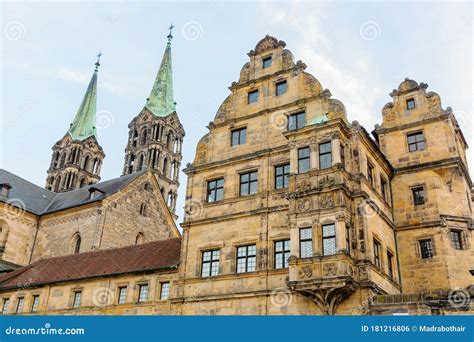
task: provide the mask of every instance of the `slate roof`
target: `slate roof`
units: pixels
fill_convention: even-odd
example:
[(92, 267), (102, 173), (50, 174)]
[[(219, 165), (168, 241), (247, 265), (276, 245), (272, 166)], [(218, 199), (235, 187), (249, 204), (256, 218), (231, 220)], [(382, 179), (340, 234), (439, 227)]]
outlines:
[(4, 275), (0, 277), (0, 291), (25, 286), (32, 286), (97, 277), (139, 272), (163, 270), (177, 268), (180, 258), (181, 238), (174, 238), (165, 240), (151, 242), (138, 245), (82, 253), (58, 257), (43, 259)]
[(0, 274), (13, 271), (21, 267), (22, 266), (13, 263), (1, 260), (0, 261)]
[[(90, 185), (79, 189), (61, 193), (56, 193), (49, 191), (34, 184), (5, 170), (0, 169), (0, 184), (8, 183), (11, 187), (8, 198), (0, 196), (0, 202), (8, 202), (13, 205), (20, 206), (24, 205), (24, 209), (35, 214), (40, 215), (66, 209), (101, 200), (121, 190), (135, 179), (147, 172), (145, 171), (139, 172)], [(93, 187), (100, 190), (103, 194), (95, 198), (91, 199), (89, 189)]]

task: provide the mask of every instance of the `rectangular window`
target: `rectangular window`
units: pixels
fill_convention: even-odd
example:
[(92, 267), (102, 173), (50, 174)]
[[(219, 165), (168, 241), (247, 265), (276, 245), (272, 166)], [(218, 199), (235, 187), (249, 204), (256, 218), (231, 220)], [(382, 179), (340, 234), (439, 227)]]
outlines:
[(388, 184), (386, 180), (381, 176), (380, 178), (381, 186), (381, 194), (383, 198), (387, 203), (388, 201)]
[(371, 162), (367, 162), (367, 176), (368, 182), (370, 186), (374, 187), (374, 168), (372, 164), (369, 163)]
[(346, 168), (345, 153), (345, 149), (344, 145), (341, 144), (340, 147), (340, 155), (342, 168), (344, 169)]
[(300, 257), (303, 258), (308, 258), (313, 256), (312, 235), (312, 228), (301, 228), (300, 231)]
[(219, 274), (219, 266), (220, 250), (211, 250), (209, 251), (203, 251), (202, 255), (201, 276), (204, 277), (215, 276)]
[(275, 263), (275, 268), (278, 269), (284, 268), (288, 268), (288, 260), (290, 256), (290, 240), (283, 240), (279, 241), (275, 241), (275, 253), (274, 257)]
[(421, 187), (412, 188), (413, 200), (414, 205), (421, 205), (425, 204), (426, 200), (426, 198), (425, 191), (423, 186), (419, 186)]
[(240, 174), (240, 196), (243, 196), (253, 194), (257, 192), (258, 188), (258, 186), (257, 171), (252, 171), (254, 172), (251, 172)]
[(39, 295), (35, 295), (32, 297), (31, 312), (35, 312), (38, 311), (39, 303)]
[(375, 239), (373, 243), (374, 245), (374, 262), (377, 267), (381, 269), (381, 257), (380, 255), (381, 247), (380, 243), (376, 240)]
[(332, 165), (332, 149), (331, 142), (327, 142), (325, 143), (319, 144), (319, 165), (320, 169), (326, 169), (331, 167)]
[(323, 255), (325, 256), (332, 255), (336, 254), (336, 238), (335, 225), (333, 224), (322, 225), (323, 235), (322, 233), (323, 251)]
[(207, 200), (209, 203), (219, 201), (223, 199), (224, 184), (224, 180), (223, 178), (215, 180), (209, 181), (208, 180), (207, 187)]
[(148, 284), (140, 284), (139, 287), (138, 302), (144, 302), (148, 300)]
[(73, 308), (79, 308), (81, 305), (81, 300), (82, 292), (80, 291), (75, 291), (73, 294)]
[(267, 57), (262, 58), (262, 66), (264, 69), (270, 67), (272, 64), (272, 58), (271, 56), (267, 56)]
[(419, 241), (420, 247), (421, 257), (424, 259), (428, 259), (432, 258), (434, 254), (433, 251), (433, 244), (431, 239), (425, 239)]
[(410, 110), (414, 109), (415, 107), (415, 101), (413, 98), (411, 99), (406, 100), (407, 109)]
[(24, 299), (23, 297), (19, 297), (17, 302), (16, 313), (21, 313), (23, 312), (24, 304)]
[(394, 277), (393, 270), (393, 254), (389, 251), (387, 251), (387, 261), (388, 271), (388, 275), (392, 278)]
[(255, 90), (248, 93), (248, 104), (254, 103), (258, 101), (259, 93), (259, 91), (257, 90)]
[(450, 233), (453, 246), (455, 249), (460, 250), (464, 249), (463, 242), (463, 240), (462, 231), (458, 230), (451, 230)]
[(170, 284), (169, 282), (165, 282), (161, 283), (160, 299), (163, 300), (167, 300), (169, 298)]
[(6, 314), (8, 313), (8, 309), (10, 301), (10, 299), (9, 298), (5, 298), (3, 299), (2, 308), (2, 314)]
[(303, 112), (299, 113), (293, 114), (288, 117), (288, 130), (295, 130), (303, 128), (305, 125), (306, 120), (306, 116), (305, 112)]
[(246, 246), (242, 246), (237, 248), (237, 273), (241, 273), (252, 272), (256, 270), (256, 245), (250, 245)]
[(119, 287), (118, 292), (118, 304), (124, 304), (126, 301), (127, 287), (125, 286), (121, 286), (123, 287)]
[(306, 172), (310, 170), (310, 150), (309, 146), (304, 148), (299, 148), (298, 151), (298, 173), (302, 173)]
[(231, 131), (231, 146), (241, 145), (246, 143), (246, 127), (245, 127), (243, 128), (242, 128)]
[(285, 165), (276, 166), (275, 169), (275, 189), (280, 189), (289, 187), (288, 186), (288, 178), (290, 171), (290, 164), (283, 164)]
[(407, 137), (409, 152), (419, 151), (425, 149), (425, 142), (424, 133), (422, 132), (415, 132), (417, 133), (408, 134)]
[(285, 93), (286, 93), (287, 89), (287, 81), (285, 80), (286, 81), (277, 82), (276, 85), (276, 96), (279, 96)]

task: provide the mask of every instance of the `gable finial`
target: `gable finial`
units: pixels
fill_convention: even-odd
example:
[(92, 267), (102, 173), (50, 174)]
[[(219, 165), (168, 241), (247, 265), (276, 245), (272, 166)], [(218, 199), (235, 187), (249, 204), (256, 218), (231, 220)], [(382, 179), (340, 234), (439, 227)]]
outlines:
[(168, 39), (168, 44), (171, 44), (171, 41), (173, 37), (172, 32), (172, 31), (174, 27), (174, 26), (172, 23), (169, 28), (169, 33), (167, 37)]
[(95, 64), (95, 71), (98, 71), (99, 65), (100, 67), (100, 57), (103, 55), (101, 51), (100, 51), (96, 57), (97, 57), (97, 60)]

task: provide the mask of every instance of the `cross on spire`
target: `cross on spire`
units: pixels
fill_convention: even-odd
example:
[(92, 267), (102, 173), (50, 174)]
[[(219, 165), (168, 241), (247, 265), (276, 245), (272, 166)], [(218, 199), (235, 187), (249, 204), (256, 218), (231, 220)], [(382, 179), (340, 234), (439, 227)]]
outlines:
[(169, 29), (169, 33), (167, 37), (168, 39), (168, 43), (170, 44), (173, 37), (172, 32), (172, 31), (174, 27), (174, 26), (172, 23), (169, 28), (167, 29)]
[(101, 51), (97, 54), (96, 58), (97, 56), (97, 62), (95, 63), (96, 69), (95, 67), (95, 71), (98, 71), (98, 67), (100, 66), (100, 57), (103, 55)]

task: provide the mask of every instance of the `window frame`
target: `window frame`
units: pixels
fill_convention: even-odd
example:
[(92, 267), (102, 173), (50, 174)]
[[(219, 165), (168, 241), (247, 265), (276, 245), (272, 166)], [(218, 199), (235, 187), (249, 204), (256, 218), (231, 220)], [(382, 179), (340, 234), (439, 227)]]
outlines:
[[(423, 238), (418, 240), (418, 245), (420, 249), (420, 255), (421, 259), (424, 259), (428, 260), (433, 258), (434, 256), (434, 248), (433, 239), (431, 238)], [(429, 245), (426, 246), (430, 248), (424, 248), (424, 243), (428, 243), (429, 241)], [(427, 253), (429, 254), (425, 254), (425, 252)]]
[[(406, 99), (406, 109), (408, 110), (412, 110), (416, 108), (416, 103), (414, 98), (408, 98), (410, 99)], [(410, 104), (414, 105), (411, 108)]]
[[(282, 81), (277, 81), (275, 84), (275, 96), (279, 96), (283, 95), (287, 92), (288, 88), (288, 84), (287, 80), (280, 80)], [(279, 87), (284, 85), (284, 89), (283, 91), (279, 91), (280, 88)]]
[(380, 241), (374, 238), (373, 241), (373, 250), (374, 260), (374, 264), (377, 268), (382, 269), (382, 259), (381, 255), (382, 245)]
[[(463, 250), (465, 249), (465, 245), (464, 240), (463, 231), (459, 229), (450, 229), (450, 237), (451, 243), (454, 249), (459, 250)], [(457, 236), (457, 240), (453, 239), (454, 236)]]
[[(144, 303), (148, 301), (149, 299), (149, 284), (147, 283), (141, 283), (139, 284), (138, 285), (138, 292), (137, 303)], [(144, 296), (142, 296), (142, 289), (146, 289), (146, 295)]]
[[(337, 250), (336, 229), (336, 224), (334, 223), (326, 223), (328, 224), (324, 224), (321, 226), (322, 232), (321, 231), (322, 243), (322, 255), (325, 256), (329, 256), (337, 254)], [(330, 254), (325, 252), (325, 241), (327, 241), (328, 240), (332, 240), (333, 242), (334, 249), (334, 253)], [(332, 225), (334, 233), (331, 235), (325, 235), (324, 228)]]
[[(319, 170), (328, 169), (332, 167), (333, 158), (332, 153), (332, 141), (327, 141), (318, 144), (318, 151), (319, 165)], [(329, 161), (329, 166), (322, 167), (322, 162), (324, 157), (328, 156), (329, 155), (330, 156)], [(328, 145), (329, 147), (329, 152), (321, 152), (321, 147), (325, 145)]]
[[(231, 139), (231, 147), (238, 146), (246, 144), (247, 132), (247, 128), (246, 126), (244, 127), (236, 128), (231, 130), (230, 141)], [(234, 142), (234, 135), (237, 134), (237, 140), (235, 144)]]
[[(290, 131), (295, 131), (305, 127), (306, 125), (306, 111), (301, 111), (296, 113), (290, 114), (288, 115), (288, 119), (287, 130)], [(290, 126), (294, 121), (295, 127)], [(301, 127), (300, 128), (301, 121), (300, 123), (301, 119), (303, 122)], [(303, 119), (299, 118), (303, 117)]]
[[(424, 151), (426, 148), (426, 138), (423, 130), (419, 130), (419, 131), (408, 133), (406, 134), (408, 151), (410, 153), (420, 151)], [(412, 137), (414, 138), (414, 142), (410, 142), (410, 141), (411, 136)], [(414, 145), (414, 149), (410, 148)], [(419, 136), (421, 136), (421, 139), (419, 139)]]
[(382, 197), (387, 204), (389, 202), (388, 189), (388, 182), (384, 176), (380, 175), (381, 194)]
[[(118, 286), (117, 304), (125, 304), (127, 299), (127, 296), (128, 286)], [(123, 298), (122, 295), (122, 293), (123, 294)], [(122, 292), (123, 290), (123, 293)]]
[(165, 281), (160, 283), (160, 300), (167, 300), (169, 299), (170, 289), (171, 285), (169, 281)]
[(40, 296), (39, 294), (32, 296), (32, 301), (30, 309), (30, 312), (36, 312), (38, 311)]
[(394, 270), (393, 266), (394, 254), (393, 252), (387, 249), (387, 273), (389, 276), (389, 277), (393, 279), (394, 277)]
[[(273, 63), (272, 56), (273, 55), (269, 55), (269, 56), (262, 57), (262, 69), (266, 69), (271, 67)], [(267, 64), (269, 60), (269, 64), (267, 66), (266, 62)]]
[(372, 188), (375, 188), (375, 181), (374, 174), (375, 168), (373, 164), (367, 159), (367, 180), (369, 184)]
[[(307, 147), (302, 147), (297, 149), (298, 172), (298, 174), (306, 173), (307, 172), (311, 170), (311, 150), (309, 146), (305, 146)], [(308, 155), (303, 157), (300, 157), (300, 152), (304, 150), (306, 150), (308, 151)], [(303, 162), (307, 163), (307, 169), (306, 169), (302, 171), (301, 168), (302, 170), (301, 163)]]
[[(247, 94), (247, 104), (250, 104), (257, 103), (259, 99), (259, 90), (257, 89), (253, 89), (255, 90), (248, 91)], [(256, 94), (255, 98), (254, 100), (250, 100), (252, 99), (252, 95), (253, 95)]]
[[(258, 172), (259, 171), (256, 170), (252, 171), (248, 171), (241, 173), (239, 173), (239, 196), (247, 196), (252, 195), (258, 193)], [(247, 184), (247, 193), (243, 193), (242, 190), (242, 185), (245, 185), (243, 184)], [(256, 185), (255, 192), (251, 192), (251, 186), (254, 182)], [(249, 180), (243, 182), (242, 177), (247, 175), (248, 179)], [(252, 174), (255, 174), (255, 179), (250, 179), (252, 178)]]
[[(219, 275), (220, 271), (220, 249), (214, 249), (210, 250), (203, 250), (201, 253), (201, 268), (200, 277), (205, 278)], [(204, 265), (206, 265), (209, 264), (209, 268), (207, 274), (204, 274)], [(205, 253), (210, 253), (210, 255), (209, 260), (205, 260)], [(213, 270), (214, 270), (215, 263), (217, 263), (217, 273), (214, 274)], [(217, 258), (214, 258), (215, 254), (217, 254)]]
[(2, 298), (3, 300), (2, 304), (2, 308), (1, 313), (3, 314), (7, 314), (8, 312), (8, 311), (10, 304), (10, 299), (9, 297), (7, 298)]
[[(290, 239), (281, 239), (283, 240), (278, 240), (274, 241), (274, 268), (277, 269), (284, 269), (289, 267), (289, 262), (288, 260), (290, 256), (291, 248), (291, 243)], [(279, 252), (276, 245), (280, 243), (282, 244), (281, 250)], [(278, 265), (278, 256), (280, 256), (281, 254), (281, 265)]]
[(18, 297), (17, 300), (17, 304), (15, 309), (15, 313), (23, 313), (24, 309), (25, 299), (25, 297)]
[[(223, 177), (215, 179), (209, 180), (207, 182), (206, 195), (206, 199), (207, 203), (213, 203), (221, 201), (224, 199), (224, 179)], [(219, 190), (223, 190), (221, 192), (221, 198), (218, 198), (218, 196)], [(211, 201), (209, 197), (212, 193), (213, 194), (212, 198), (213, 198)], [(210, 188), (210, 184), (214, 184), (214, 188)], [(222, 181), (222, 186), (219, 186), (219, 181)]]
[[(311, 227), (303, 227), (299, 228), (299, 245), (300, 249), (299, 251), (300, 257), (301, 259), (310, 258), (314, 256), (313, 235), (313, 228)], [(302, 254), (303, 248), (302, 247), (304, 242), (309, 242), (311, 247), (311, 255), (305, 256), (303, 256), (303, 252)], [(310, 238), (302, 238), (302, 231), (304, 231), (305, 230), (309, 230), (310, 232)]]
[(73, 290), (72, 304), (72, 308), (79, 308), (81, 307), (82, 297), (82, 290), (75, 290), (74, 292)]
[[(247, 244), (249, 245), (245, 245), (237, 246), (236, 251), (236, 273), (240, 274), (242, 273), (246, 273), (255, 272), (257, 268), (257, 249), (256, 244)], [(244, 264), (245, 268), (245, 270), (240, 270), (239, 272), (239, 260), (245, 260)], [(255, 254), (249, 254), (249, 247), (254, 247), (255, 251)], [(245, 249), (245, 254), (243, 255), (239, 255), (239, 250), (242, 250), (240, 249)], [(251, 259), (255, 259), (254, 260), (253, 264), (249, 262)], [(254, 267), (250, 267), (248, 266), (253, 266)]]
[[(427, 196), (426, 192), (425, 187), (424, 185), (421, 185), (417, 186), (411, 187), (412, 196), (413, 204), (414, 206), (418, 206), (425, 205), (427, 201)], [(418, 195), (415, 194), (419, 192), (421, 192), (423, 193), (423, 197), (421, 197)]]
[[(287, 163), (283, 164), (275, 165), (274, 170), (275, 174), (274, 175), (274, 179), (275, 185), (274, 183), (274, 188), (278, 190), (288, 188), (289, 184), (288, 177), (289, 179), (290, 171), (290, 163)], [(282, 180), (282, 186), (278, 188), (278, 179), (281, 178)], [(278, 174), (277, 170), (281, 168), (281, 174)], [(284, 171), (287, 170), (287, 172)]]

